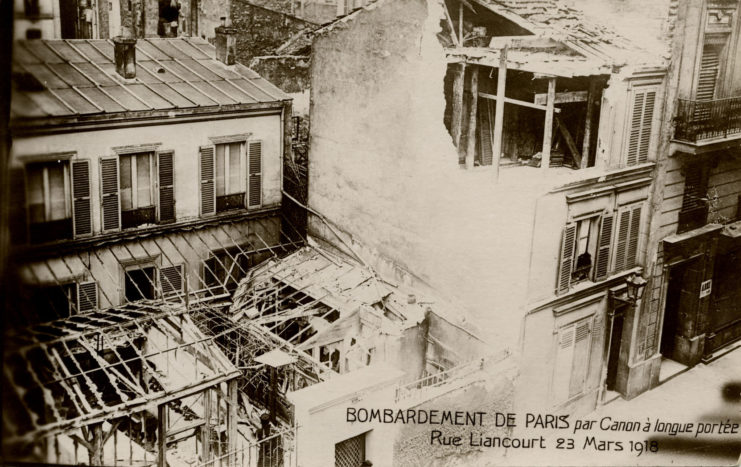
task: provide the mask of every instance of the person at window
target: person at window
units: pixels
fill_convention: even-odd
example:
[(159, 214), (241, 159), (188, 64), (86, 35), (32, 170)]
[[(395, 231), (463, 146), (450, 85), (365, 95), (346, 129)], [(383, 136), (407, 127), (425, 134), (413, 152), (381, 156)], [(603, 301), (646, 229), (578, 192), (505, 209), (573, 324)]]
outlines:
[(589, 271), (591, 270), (592, 262), (591, 256), (589, 252), (584, 252), (577, 257), (576, 267), (573, 274), (573, 280), (583, 280), (588, 278)]

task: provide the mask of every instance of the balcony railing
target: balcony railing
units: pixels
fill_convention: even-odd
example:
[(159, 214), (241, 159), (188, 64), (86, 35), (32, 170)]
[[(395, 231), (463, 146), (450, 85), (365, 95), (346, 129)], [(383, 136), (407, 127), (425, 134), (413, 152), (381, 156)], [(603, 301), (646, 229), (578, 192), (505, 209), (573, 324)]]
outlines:
[(679, 99), (677, 116), (675, 120), (675, 126), (674, 139), (695, 143), (705, 140), (717, 138), (725, 138), (735, 135), (741, 135), (741, 96), (730, 98), (702, 101)]

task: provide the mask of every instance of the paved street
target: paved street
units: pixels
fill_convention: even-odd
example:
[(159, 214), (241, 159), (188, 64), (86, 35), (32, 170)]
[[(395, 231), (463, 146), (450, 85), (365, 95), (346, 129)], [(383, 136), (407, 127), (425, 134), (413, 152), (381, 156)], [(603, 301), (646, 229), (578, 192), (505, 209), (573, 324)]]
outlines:
[[(701, 364), (668, 380), (656, 388), (641, 395), (630, 401), (619, 399), (610, 402), (593, 413), (576, 419), (571, 418), (571, 429), (544, 433), (548, 449), (544, 451), (533, 450), (508, 453), (508, 465), (541, 464), (546, 461), (552, 465), (738, 465), (741, 452), (741, 368), (741, 346), (708, 364)], [(599, 429), (599, 425), (610, 426), (617, 421), (640, 422), (638, 431), (616, 431)], [(592, 430), (573, 432), (576, 420), (595, 420)], [(569, 437), (574, 440), (574, 449), (555, 449), (557, 438), (565, 439), (563, 447), (567, 447)], [(699, 423), (713, 434), (697, 433)], [(664, 422), (670, 424), (664, 433), (659, 432)], [(643, 431), (646, 421), (650, 421), (650, 432)], [(679, 433), (671, 435), (672, 424)], [(689, 428), (690, 433), (680, 433)], [(640, 447), (645, 451), (638, 455)], [(719, 430), (728, 432), (719, 435)], [(542, 433), (531, 433), (536, 436)]]

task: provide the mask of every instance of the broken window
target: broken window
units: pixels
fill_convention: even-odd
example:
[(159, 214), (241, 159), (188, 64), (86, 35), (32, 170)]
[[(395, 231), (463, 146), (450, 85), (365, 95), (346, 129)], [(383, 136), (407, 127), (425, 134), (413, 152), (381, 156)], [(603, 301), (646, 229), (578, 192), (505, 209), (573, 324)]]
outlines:
[(26, 168), (28, 218), (30, 239), (32, 243), (41, 243), (56, 240), (73, 238), (72, 221), (71, 193), (68, 161), (56, 161), (54, 162), (29, 164)]
[(341, 354), (340, 349), (342, 344), (342, 340), (336, 342), (320, 346), (319, 349), (319, 359), (321, 363), (326, 363), (335, 371), (340, 372), (340, 368)]
[(245, 276), (251, 265), (250, 257), (243, 251), (250, 251), (250, 247), (245, 245), (240, 248), (235, 247), (211, 253), (211, 257), (204, 262), (204, 271), (205, 283), (210, 289), (215, 288), (222, 289), (221, 293), (228, 292), (232, 292), (236, 289), (239, 282)]
[(125, 270), (125, 285), (124, 285), (126, 301), (132, 302), (144, 299), (155, 299), (155, 266), (149, 266), (145, 267), (137, 266)]

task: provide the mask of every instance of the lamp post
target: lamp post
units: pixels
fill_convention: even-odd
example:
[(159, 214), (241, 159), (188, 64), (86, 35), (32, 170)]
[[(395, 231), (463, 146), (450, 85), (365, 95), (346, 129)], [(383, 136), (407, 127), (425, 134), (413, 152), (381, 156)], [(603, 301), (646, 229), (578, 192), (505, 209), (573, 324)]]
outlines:
[[(634, 316), (634, 311), (642, 297), (647, 283), (640, 271), (631, 273), (625, 280), (626, 290), (625, 298), (615, 296), (611, 291), (610, 296), (610, 301), (608, 315), (610, 319), (608, 339), (608, 343), (604, 357), (601, 382), (599, 391), (598, 404), (602, 404), (607, 382), (609, 368), (611, 359), (615, 318), (623, 316), (624, 308), (617, 309), (618, 304), (628, 306), (631, 312), (629, 316)], [(619, 355), (615, 358), (619, 358)]]

